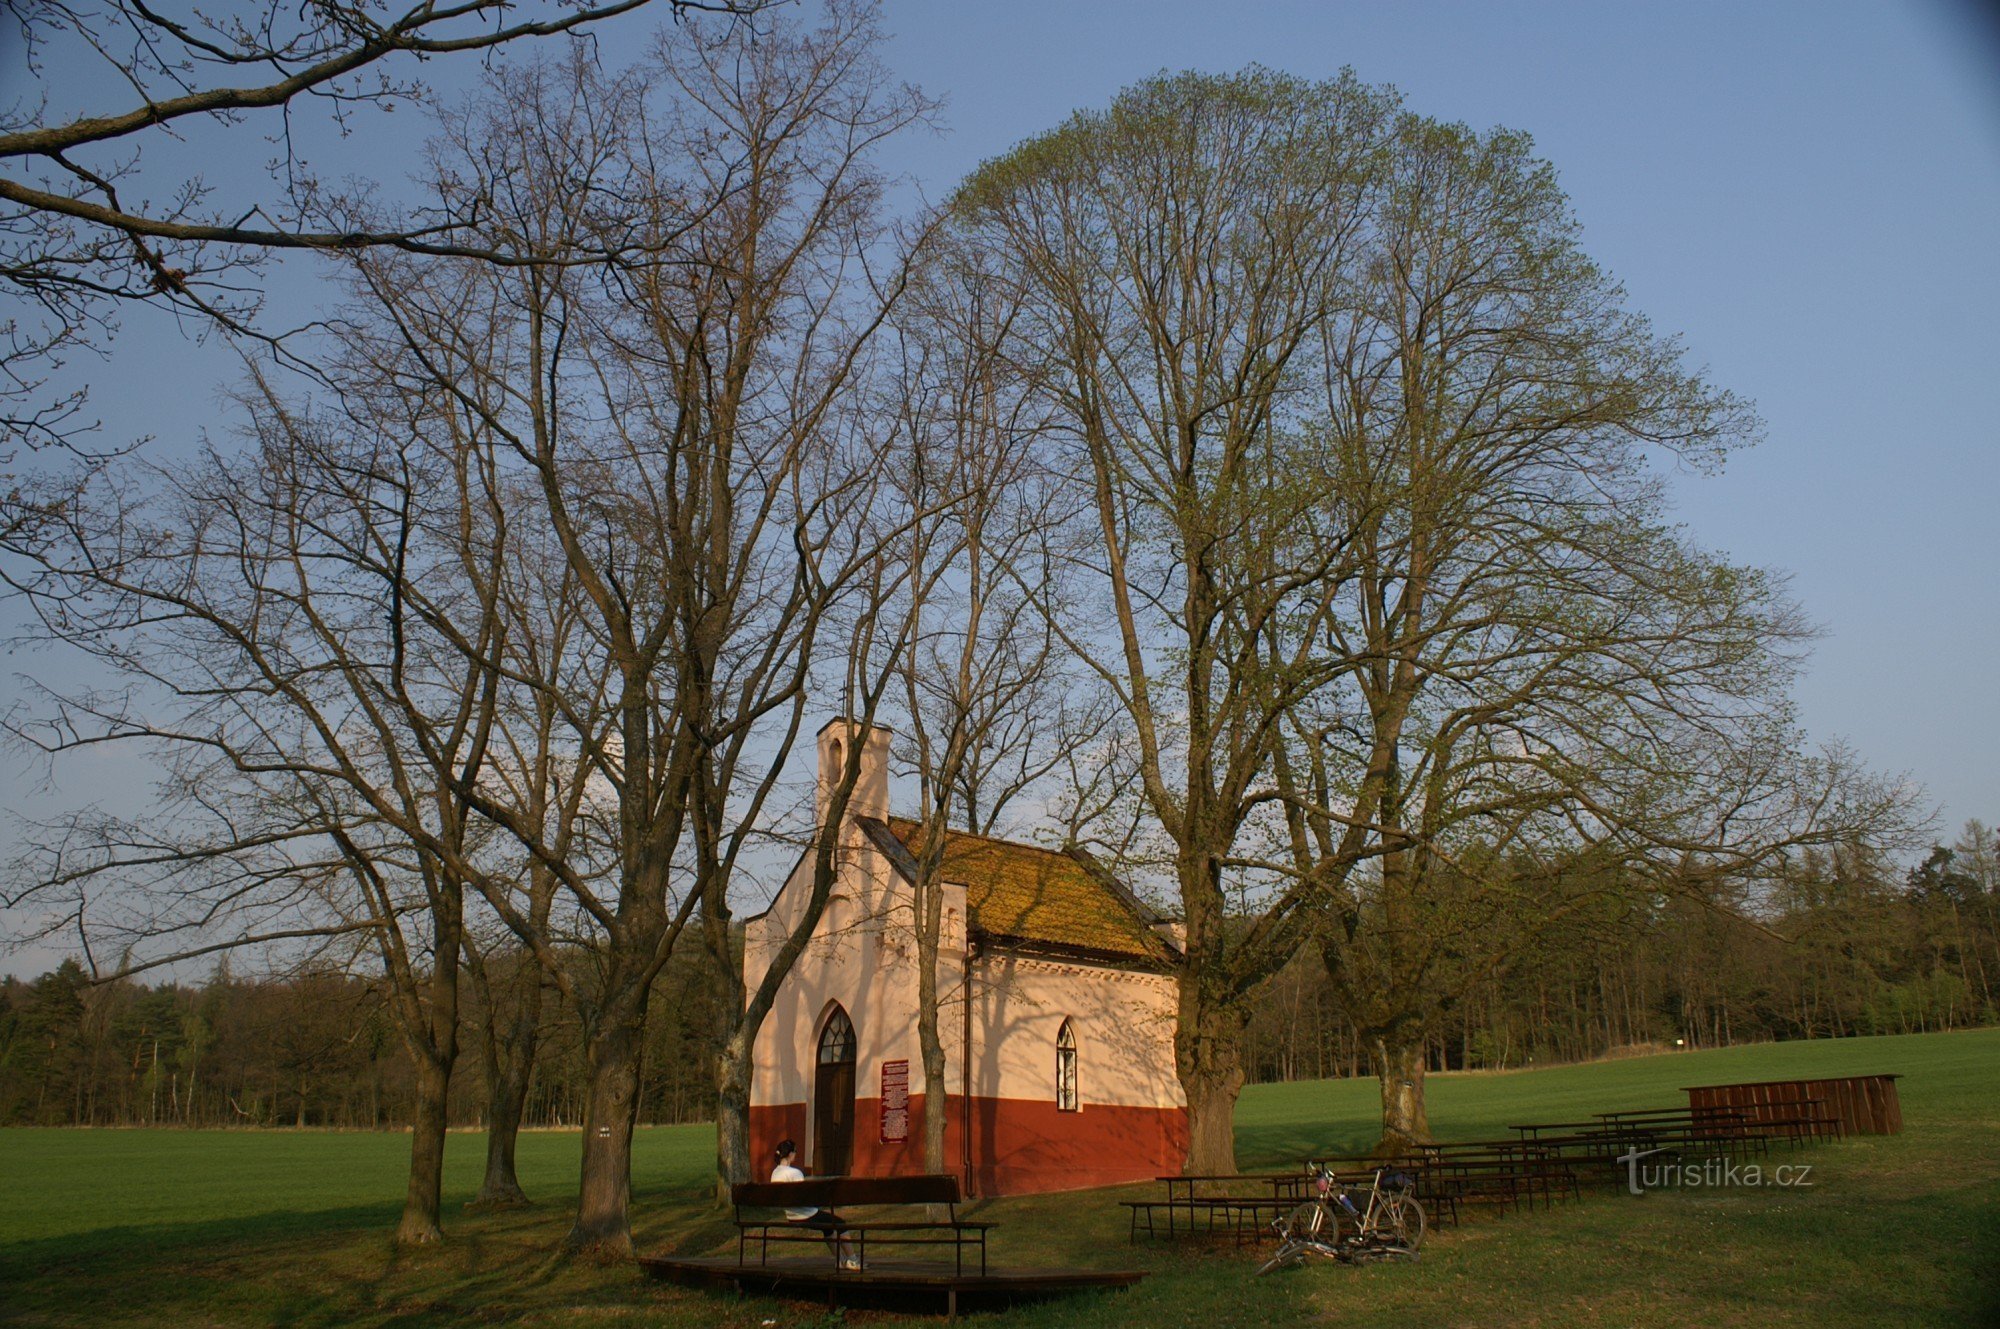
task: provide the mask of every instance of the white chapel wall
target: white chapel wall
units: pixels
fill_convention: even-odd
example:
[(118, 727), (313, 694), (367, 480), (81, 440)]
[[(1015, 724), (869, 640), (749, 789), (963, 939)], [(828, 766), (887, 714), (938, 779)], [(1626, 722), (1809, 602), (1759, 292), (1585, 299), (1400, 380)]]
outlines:
[(974, 971), (974, 1091), (976, 1095), (1053, 1101), (1056, 1093), (1056, 1042), (1062, 1023), (1068, 1019), (1077, 1042), (1080, 1103), (1159, 1108), (1185, 1106), (1174, 1068), (1173, 1043), (1176, 996), (1170, 977), (996, 954), (981, 961)]

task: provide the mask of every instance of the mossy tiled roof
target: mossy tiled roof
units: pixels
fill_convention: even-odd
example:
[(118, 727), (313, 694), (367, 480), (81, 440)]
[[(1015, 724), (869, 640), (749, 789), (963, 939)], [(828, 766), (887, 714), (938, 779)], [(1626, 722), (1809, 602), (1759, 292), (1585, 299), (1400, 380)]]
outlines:
[[(1157, 964), (1169, 961), (1172, 951), (1150, 925), (1153, 917), (1127, 892), (1068, 854), (1025, 844), (950, 831), (940, 869), (943, 879), (965, 885), (972, 928), (993, 940), (1093, 954), (1107, 959)], [(907, 819), (890, 818), (883, 824), (906, 854), (890, 856), (907, 876), (921, 826)]]

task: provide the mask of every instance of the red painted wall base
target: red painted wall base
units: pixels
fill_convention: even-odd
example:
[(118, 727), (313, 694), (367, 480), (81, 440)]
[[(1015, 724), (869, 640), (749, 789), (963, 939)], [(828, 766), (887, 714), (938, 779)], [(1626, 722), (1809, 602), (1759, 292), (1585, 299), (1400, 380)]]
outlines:
[[(1082, 1189), (1143, 1180), (1181, 1171), (1189, 1139), (1184, 1109), (1086, 1104), (1079, 1112), (1059, 1112), (1052, 1102), (980, 1097), (972, 1099), (972, 1195), (1010, 1195)], [(914, 1175), (924, 1172), (923, 1123), (925, 1096), (913, 1093), (909, 1104), (907, 1141), (885, 1143), (880, 1140), (880, 1098), (857, 1098), (852, 1174), (862, 1176)], [(784, 1137), (794, 1140), (803, 1156), (811, 1150), (811, 1132), (805, 1103), (752, 1106), (750, 1113), (751, 1146), (761, 1176), (769, 1173), (775, 1144)], [(964, 1179), (966, 1111), (962, 1097), (947, 1097), (946, 1170)], [(800, 1164), (813, 1173), (813, 1160), (805, 1156)]]

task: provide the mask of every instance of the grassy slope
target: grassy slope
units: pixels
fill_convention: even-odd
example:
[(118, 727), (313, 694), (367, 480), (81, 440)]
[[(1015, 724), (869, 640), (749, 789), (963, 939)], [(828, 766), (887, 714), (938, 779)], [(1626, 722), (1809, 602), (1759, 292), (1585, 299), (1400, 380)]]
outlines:
[[(1441, 1236), (1416, 1268), (1313, 1268), (1253, 1281), (1246, 1253), (1127, 1247), (1116, 1199), (1148, 1188), (991, 1202), (996, 1262), (1146, 1266), (1154, 1275), (1134, 1291), (1024, 1308), (1005, 1318), (1008, 1326), (1158, 1324), (1761, 1325), (2000, 1324), (2000, 1031), (1743, 1048), (1511, 1074), (1434, 1077), (1432, 1123), (1444, 1137), (1494, 1137), (1513, 1121), (1567, 1119), (1591, 1110), (1674, 1102), (1687, 1083), (1899, 1071), (1907, 1129), (1902, 1136), (1857, 1139), (1810, 1150), (1814, 1188), (1589, 1198), (1584, 1205), (1481, 1221)], [(471, 1323), (737, 1325), (821, 1323), (825, 1312), (782, 1302), (719, 1299), (644, 1282), (629, 1271), (569, 1268), (546, 1257), (567, 1222), (562, 1204), (520, 1214), (457, 1217), (479, 1178), (482, 1138), (454, 1135), (447, 1156), (448, 1243), (436, 1251), (397, 1255), (386, 1242), (402, 1181), (406, 1137), (372, 1134), (0, 1130), (0, 1321), (34, 1324), (364, 1324)], [(1332, 1082), (1249, 1089), (1237, 1117), (1243, 1164), (1281, 1167), (1317, 1151), (1365, 1146), (1371, 1136), (1373, 1084)], [(711, 1136), (705, 1127), (642, 1131), (635, 1163), (635, 1209), (642, 1248), (704, 1249), (728, 1234), (702, 1200)], [(574, 1187), (577, 1137), (534, 1133), (522, 1138), (521, 1175), (531, 1194), (557, 1196)], [(891, 1318), (851, 1311), (849, 1323)]]

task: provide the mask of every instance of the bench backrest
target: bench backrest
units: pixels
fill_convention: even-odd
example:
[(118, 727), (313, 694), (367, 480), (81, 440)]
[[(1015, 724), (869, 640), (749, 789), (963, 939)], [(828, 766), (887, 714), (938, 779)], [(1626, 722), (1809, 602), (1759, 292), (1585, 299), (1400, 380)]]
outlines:
[(732, 1201), (739, 1206), (786, 1208), (820, 1207), (825, 1208), (848, 1205), (960, 1203), (959, 1180), (953, 1175), (927, 1174), (901, 1177), (837, 1177), (811, 1178), (797, 1182), (761, 1182), (736, 1184), (732, 1188)]

